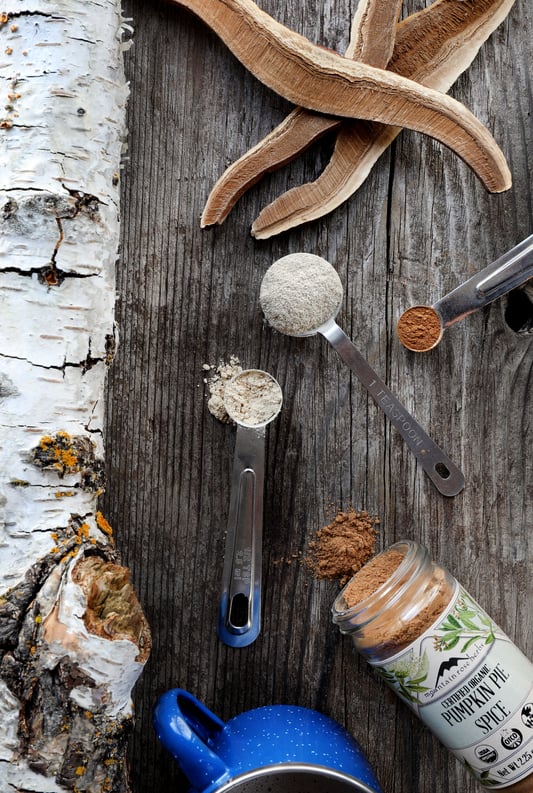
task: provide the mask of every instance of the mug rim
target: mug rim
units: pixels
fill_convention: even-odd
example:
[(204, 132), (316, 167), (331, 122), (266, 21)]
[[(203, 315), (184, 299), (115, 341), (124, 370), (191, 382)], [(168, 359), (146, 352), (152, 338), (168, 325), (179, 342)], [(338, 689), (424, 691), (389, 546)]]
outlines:
[(273, 773), (282, 774), (292, 772), (301, 772), (306, 771), (345, 783), (351, 784), (356, 793), (382, 793), (380, 788), (371, 787), (350, 774), (327, 766), (312, 763), (292, 762), (288, 761), (264, 766), (246, 771), (226, 781), (220, 786), (212, 785), (203, 793), (230, 793), (235, 786)]

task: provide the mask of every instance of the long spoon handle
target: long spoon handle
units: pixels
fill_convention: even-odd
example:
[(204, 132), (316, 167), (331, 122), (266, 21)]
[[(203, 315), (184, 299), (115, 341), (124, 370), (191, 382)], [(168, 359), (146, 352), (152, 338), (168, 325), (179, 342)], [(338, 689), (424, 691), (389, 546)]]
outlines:
[(440, 316), (444, 327), (448, 327), (461, 319), (516, 288), (533, 276), (533, 235), (531, 235), (479, 272), (439, 300), (433, 306)]
[(218, 635), (223, 642), (232, 647), (243, 647), (253, 642), (260, 632), (261, 607), (262, 539), (265, 444), (265, 428), (253, 429), (237, 425), (229, 512), (219, 614)]
[(332, 319), (319, 329), (341, 357), (362, 383), (378, 405), (388, 417), (414, 453), (421, 466), (440, 492), (447, 496), (455, 496), (464, 488), (465, 482), (462, 472), (435, 443), (419, 425), (371, 367), (344, 332)]

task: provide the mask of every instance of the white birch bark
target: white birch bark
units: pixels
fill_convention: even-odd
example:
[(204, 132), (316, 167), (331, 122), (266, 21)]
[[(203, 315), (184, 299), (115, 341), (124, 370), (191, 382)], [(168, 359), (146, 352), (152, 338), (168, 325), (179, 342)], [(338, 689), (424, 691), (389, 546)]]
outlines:
[(103, 485), (103, 394), (105, 374), (114, 352), (115, 263), (119, 244), (119, 169), (125, 129), (126, 86), (123, 72), (121, 39), (124, 26), (118, 0), (9, 0), (0, 19), (0, 559), (0, 791), (128, 791), (125, 745), (132, 714), (131, 691), (149, 652), (149, 631), (125, 570), (117, 563), (110, 528), (96, 507)]

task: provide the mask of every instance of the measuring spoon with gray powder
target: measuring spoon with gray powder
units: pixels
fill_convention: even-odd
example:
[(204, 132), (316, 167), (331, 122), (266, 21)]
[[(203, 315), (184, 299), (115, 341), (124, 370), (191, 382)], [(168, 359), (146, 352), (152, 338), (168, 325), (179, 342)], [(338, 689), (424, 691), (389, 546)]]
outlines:
[(244, 647), (253, 642), (259, 634), (261, 625), (261, 593), (264, 472), (266, 426), (276, 418), (282, 407), (282, 390), (275, 378), (263, 370), (249, 369), (238, 373), (224, 388), (224, 406), (229, 416), (237, 425), (230, 500), (218, 625), (218, 635), (223, 642), (232, 647)]
[(424, 431), (374, 371), (335, 321), (343, 296), (343, 287), (337, 272), (329, 262), (314, 254), (300, 252), (283, 257), (272, 264), (263, 277), (260, 290), (260, 302), (264, 315), (271, 326), (280, 332), (291, 336), (304, 337), (320, 333), (329, 341), (397, 429), (415, 455), (420, 465), (440, 492), (447, 496), (454, 496), (464, 488), (464, 476), (460, 470)]

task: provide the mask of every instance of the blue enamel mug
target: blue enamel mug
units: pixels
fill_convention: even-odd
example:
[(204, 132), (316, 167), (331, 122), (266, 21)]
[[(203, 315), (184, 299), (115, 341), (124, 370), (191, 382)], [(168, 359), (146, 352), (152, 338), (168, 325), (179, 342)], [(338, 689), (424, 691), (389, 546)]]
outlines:
[(191, 784), (191, 793), (304, 793), (382, 793), (372, 768), (355, 739), (335, 721), (316, 711), (302, 707), (289, 705), (264, 706), (240, 714), (224, 723), (191, 694), (181, 689), (174, 689), (165, 693), (157, 702), (154, 711), (154, 725), (158, 738), (175, 759)]

